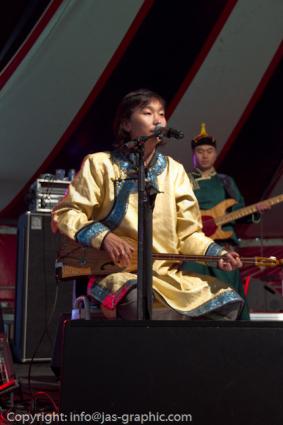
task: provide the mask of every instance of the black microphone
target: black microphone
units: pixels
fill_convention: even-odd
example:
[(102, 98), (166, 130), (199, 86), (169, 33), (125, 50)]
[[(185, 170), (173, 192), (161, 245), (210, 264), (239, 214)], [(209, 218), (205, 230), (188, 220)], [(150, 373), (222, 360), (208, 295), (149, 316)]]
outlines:
[(179, 140), (180, 139), (184, 138), (184, 134), (183, 132), (176, 129), (167, 127), (162, 127), (159, 123), (155, 128), (154, 132), (154, 136), (156, 137), (161, 136), (167, 138), (174, 138)]

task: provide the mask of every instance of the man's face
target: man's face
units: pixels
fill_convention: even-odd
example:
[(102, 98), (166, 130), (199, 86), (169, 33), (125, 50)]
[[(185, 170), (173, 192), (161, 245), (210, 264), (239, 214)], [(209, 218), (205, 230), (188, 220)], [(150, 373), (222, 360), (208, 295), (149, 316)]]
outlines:
[(130, 133), (131, 140), (137, 138), (141, 136), (149, 136), (154, 133), (155, 128), (158, 124), (165, 128), (166, 124), (166, 121), (164, 108), (160, 101), (156, 99), (152, 99), (146, 106), (142, 107), (137, 107), (133, 112), (129, 120), (124, 123), (124, 129)]
[(203, 171), (209, 170), (213, 167), (217, 157), (217, 153), (216, 148), (210, 145), (202, 145), (200, 146), (195, 147), (193, 156), (194, 166), (199, 169)]

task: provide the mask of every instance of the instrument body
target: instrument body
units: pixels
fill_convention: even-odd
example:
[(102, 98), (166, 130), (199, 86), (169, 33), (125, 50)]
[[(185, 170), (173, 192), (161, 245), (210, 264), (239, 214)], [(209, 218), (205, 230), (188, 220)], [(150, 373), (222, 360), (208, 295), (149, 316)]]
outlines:
[[(90, 247), (84, 247), (77, 242), (63, 235), (61, 237), (61, 245), (56, 262), (56, 269), (58, 277), (63, 280), (82, 276), (101, 275), (107, 275), (113, 273), (124, 271), (129, 272), (137, 272), (137, 249), (135, 241), (128, 238), (122, 238), (133, 246), (134, 250), (129, 267), (125, 268), (119, 267), (119, 264), (114, 264), (106, 251), (97, 249)], [(163, 253), (152, 253), (153, 260), (163, 260), (170, 261), (177, 264), (184, 261), (190, 261), (204, 263), (209, 263), (215, 265), (221, 257), (217, 256), (190, 255)], [(279, 264), (283, 264), (283, 260), (278, 260), (274, 257), (270, 258), (260, 257), (241, 257), (243, 264), (251, 264), (262, 267), (271, 267)]]

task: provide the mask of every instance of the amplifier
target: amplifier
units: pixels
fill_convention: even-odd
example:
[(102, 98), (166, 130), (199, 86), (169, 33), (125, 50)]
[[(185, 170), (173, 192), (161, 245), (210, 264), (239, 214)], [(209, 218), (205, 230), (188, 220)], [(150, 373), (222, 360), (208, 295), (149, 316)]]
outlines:
[(52, 194), (55, 195), (64, 196), (68, 187), (71, 181), (67, 180), (47, 179), (37, 179), (35, 183), (35, 190), (37, 194), (44, 194), (48, 195)]
[(55, 261), (59, 247), (60, 241), (59, 233), (53, 234), (51, 230), (51, 218), (50, 214), (28, 212), (19, 217), (18, 230), (16, 297), (15, 317), (14, 352), (16, 360), (23, 363), (33, 359), (37, 361), (47, 361), (51, 359), (58, 325), (62, 314), (70, 313), (72, 309), (73, 293), (73, 281), (61, 283), (57, 281), (55, 273)]
[(51, 212), (54, 206), (55, 207), (56, 206), (63, 197), (64, 196), (52, 195), (39, 195), (31, 200), (29, 207), (30, 207), (30, 211), (37, 212)]
[(33, 184), (30, 189), (29, 196), (30, 201), (29, 206), (30, 211), (37, 212), (50, 212), (58, 203), (64, 196), (71, 181), (67, 180), (57, 180), (54, 178), (50, 178), (48, 179), (37, 179)]

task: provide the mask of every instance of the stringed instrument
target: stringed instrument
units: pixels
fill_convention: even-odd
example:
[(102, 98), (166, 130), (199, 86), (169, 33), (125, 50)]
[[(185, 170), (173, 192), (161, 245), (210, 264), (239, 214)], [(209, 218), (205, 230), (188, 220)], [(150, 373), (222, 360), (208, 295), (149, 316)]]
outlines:
[[(90, 247), (83, 247), (81, 244), (62, 235), (61, 246), (55, 265), (56, 266), (57, 276), (61, 279), (70, 279), (82, 276), (99, 275), (107, 275), (112, 273), (124, 271), (133, 272), (137, 272), (137, 250), (135, 241), (128, 238), (121, 238), (128, 242), (134, 249), (130, 265), (126, 268), (120, 267), (112, 261), (106, 251), (97, 249)], [(218, 256), (190, 255), (162, 253), (152, 253), (153, 260), (167, 260), (173, 263), (188, 261), (206, 263), (216, 262), (222, 257)], [(241, 261), (245, 264), (255, 265), (261, 267), (270, 267), (283, 265), (283, 260), (279, 260), (274, 257), (269, 258), (263, 257), (241, 257)]]
[[(257, 203), (237, 210), (226, 214), (226, 210), (237, 203), (237, 201), (233, 199), (226, 199), (218, 204), (214, 207), (210, 209), (201, 211), (202, 220), (203, 224), (203, 231), (205, 235), (210, 237), (213, 239), (228, 239), (232, 236), (233, 232), (232, 231), (224, 230), (221, 227), (222, 225), (233, 221), (251, 214), (257, 211)], [(283, 202), (283, 194), (261, 201), (270, 207), (279, 203)]]

